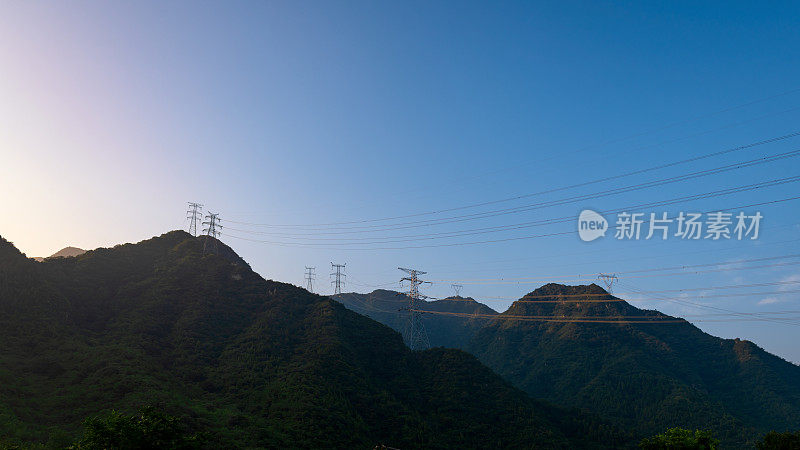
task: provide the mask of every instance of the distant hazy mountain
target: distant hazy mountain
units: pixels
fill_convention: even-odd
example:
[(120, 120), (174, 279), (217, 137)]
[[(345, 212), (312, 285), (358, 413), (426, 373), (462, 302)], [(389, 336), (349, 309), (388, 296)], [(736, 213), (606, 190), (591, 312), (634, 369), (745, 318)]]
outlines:
[[(409, 308), (410, 297), (394, 291), (378, 289), (368, 294), (349, 293), (336, 295), (332, 297), (354, 311), (372, 318), (403, 334), (409, 322), (409, 314), (405, 309)], [(428, 314), (423, 314), (423, 320), (430, 342), (433, 347), (459, 348), (463, 349), (467, 347), (471, 339), (477, 330), (486, 323), (486, 319), (477, 319)], [(496, 311), (481, 303), (477, 302), (473, 298), (451, 297), (445, 299), (433, 301), (423, 301), (423, 309), (433, 311), (488, 315), (497, 315)]]
[(203, 254), (203, 239), (178, 231), (138, 243), (94, 250), (76, 258), (54, 258), (35, 264), (0, 237), (0, 445), (47, 440), (48, 435), (74, 435), (84, 418), (112, 409), (131, 411), (144, 404), (154, 404), (189, 421), (192, 429), (209, 432), (213, 448), (371, 448), (377, 444), (403, 448), (568, 448), (624, 445), (612, 428), (595, 419), (535, 400), (513, 387), (464, 351), (441, 349), (412, 353), (394, 331), (329, 299), (283, 283), (264, 280), (228, 247), (220, 243), (217, 254)]
[(40, 262), (48, 258), (71, 257), (78, 256), (87, 252), (85, 250), (75, 247), (68, 246), (60, 250), (52, 255), (48, 257), (34, 257), (33, 259)]

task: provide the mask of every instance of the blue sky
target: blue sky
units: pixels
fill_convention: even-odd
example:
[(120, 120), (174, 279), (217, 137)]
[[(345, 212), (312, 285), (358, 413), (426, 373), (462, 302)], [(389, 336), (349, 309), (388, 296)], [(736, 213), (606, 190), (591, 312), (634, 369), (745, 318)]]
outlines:
[[(348, 290), (369, 291), (378, 285), (397, 289), (398, 266), (425, 269), (432, 280), (461, 280), (464, 292), (499, 310), (540, 283), (522, 279), (594, 278), (600, 272), (620, 272), (619, 292), (656, 291), (777, 282), (785, 284), (714, 291), (738, 295), (708, 298), (712, 291), (688, 290), (681, 299), (739, 312), (800, 311), (799, 295), (740, 294), (794, 289), (800, 270), (787, 259), (719, 266), (719, 271), (654, 277), (624, 275), (632, 270), (741, 261), (800, 253), (798, 200), (744, 209), (764, 214), (760, 238), (755, 242), (615, 241), (609, 237), (586, 244), (572, 234), (480, 244), (470, 243), (576, 230), (574, 222), (442, 239), (418, 239), (390, 245), (359, 244), (381, 238), (457, 231), (577, 215), (584, 207), (601, 211), (799, 175), (797, 157), (653, 188), (478, 220), (373, 233), (324, 234), (363, 224), (277, 228), (244, 224), (323, 224), (410, 215), (553, 189), (719, 151), (800, 131), (800, 37), (796, 29), (797, 3), (709, 2), (483, 2), (139, 2), (126, 4), (111, 2), (17, 2), (0, 5), (0, 186), (3, 190), (0, 232), (31, 256), (47, 255), (67, 245), (92, 248), (139, 240), (184, 226), (185, 201), (199, 201), (220, 214), (226, 227), (222, 238), (267, 278), (301, 284), (304, 265), (317, 266), (319, 290), (327, 294), (330, 262), (347, 263)], [(788, 139), (662, 170), (485, 207), (365, 224), (390, 225), (561, 199), (717, 167), (800, 149), (800, 137)], [(653, 299), (633, 304), (689, 317), (701, 328), (718, 336), (747, 338), (787, 359), (800, 363), (800, 326), (758, 320), (711, 322), (713, 311)], [(648, 212), (710, 211), (797, 196), (797, 182), (710, 199), (642, 210)], [(449, 295), (449, 281), (424, 287), (431, 296)], [(253, 242), (241, 238), (295, 243), (289, 246)], [(457, 244), (432, 248), (382, 249)], [(320, 241), (343, 236), (357, 240)]]

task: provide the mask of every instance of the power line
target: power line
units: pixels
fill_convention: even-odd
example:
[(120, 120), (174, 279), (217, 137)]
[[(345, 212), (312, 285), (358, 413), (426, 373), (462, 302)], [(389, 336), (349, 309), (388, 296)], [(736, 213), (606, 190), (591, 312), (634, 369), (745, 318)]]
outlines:
[[(530, 300), (530, 298), (543, 297), (549, 298), (554, 296), (525, 296), (521, 299), (513, 301), (521, 303), (561, 303), (565, 302), (570, 303), (608, 303), (628, 301), (627, 302), (645, 301), (647, 300), (627, 297), (630, 296), (641, 295), (641, 293), (627, 293), (625, 294), (616, 294), (627, 298), (590, 299), (562, 298), (567, 296), (558, 295), (559, 300)], [(712, 298), (747, 297), (749, 296), (778, 295), (786, 295), (800, 293), (800, 289), (790, 290), (767, 291), (753, 292), (731, 293), (708, 295), (699, 295), (692, 297), (701, 299)], [(702, 288), (701, 291), (711, 290), (711, 288)]]
[[(778, 263), (746, 267), (739, 267), (723, 268), (685, 272), (679, 272), (631, 276), (626, 278), (645, 278), (702, 274), (732, 271), (738, 271), (799, 265), (800, 262), (787, 262), (785, 263)], [(566, 277), (518, 279), (499, 279), (495, 281), (471, 282), (462, 282), (468, 285), (488, 285), (511, 284), (534, 284), (557, 280), (567, 280), (576, 282), (585, 281), (596, 281), (598, 278), (582, 278), (579, 276), (564, 276)], [(434, 284), (441, 284), (436, 282), (431, 282)]]
[(357, 280), (351, 275), (348, 282), (349, 284), (359, 286), (371, 288), (382, 288), (395, 285), (397, 284), (397, 281), (388, 282), (384, 283), (374, 284), (367, 283)]
[[(575, 230), (488, 240), (413, 246), (381, 247), (342, 248), (338, 246), (353, 245), (370, 245), (392, 243), (392, 241), (335, 243), (324, 244), (306, 243), (290, 243), (284, 242), (252, 239), (234, 235), (230, 236), (241, 240), (290, 247), (311, 247), (334, 246), (340, 250), (365, 251), (384, 250), (394, 250), (459, 246), (506, 242), (564, 235), (575, 234)], [(663, 201), (634, 205), (614, 210), (599, 212), (603, 214), (612, 214), (618, 212), (635, 210), (641, 208), (669, 205), (711, 198), (786, 184), (800, 181), (800, 176), (795, 176), (748, 185), (700, 194), (680, 197)], [(719, 212), (751, 207), (768, 205), (800, 199), (800, 195), (786, 198), (721, 209), (715, 209), (709, 212)], [(536, 221), (519, 228), (553, 224), (574, 221), (575, 217), (568, 216), (560, 218)], [(398, 240), (397, 242), (415, 241), (435, 239), (434, 237), (416, 239)]]
[[(800, 281), (774, 282), (716, 286), (686, 289), (680, 289), (657, 291), (645, 291), (637, 289), (635, 295), (645, 295), (655, 299), (686, 304), (722, 312), (697, 315), (686, 315), (686, 317), (700, 317), (697, 322), (725, 322), (749, 320), (764, 321), (794, 325), (800, 324), (800, 317), (785, 317), (791, 314), (799, 314), (800, 311), (741, 312), (698, 304), (679, 298), (658, 297), (649, 295), (655, 293), (680, 293), (721, 289), (732, 289), (773, 286), (799, 285)], [(663, 315), (659, 316), (648, 315), (642, 316), (629, 315), (615, 316), (572, 317), (563, 315), (527, 315), (464, 313), (433, 311), (412, 307), (405, 309), (414, 314), (433, 314), (462, 317), (473, 319), (499, 319), (553, 322), (586, 323), (640, 323), (679, 323), (687, 321)], [(586, 293), (583, 294), (527, 295), (516, 301), (520, 303), (578, 303), (601, 302), (626, 302), (607, 293)], [(784, 290), (772, 292), (733, 293), (718, 295), (704, 295), (699, 298), (787, 294), (800, 291), (800, 290)], [(423, 283), (408, 269), (402, 269), (413, 276), (403, 278), (403, 281), (410, 281), (416, 277), (417, 284)], [(364, 301), (364, 306), (377, 311), (388, 313), (393, 312), (374, 307)], [(598, 300), (584, 298), (602, 295), (609, 298)], [(732, 316), (725, 319), (705, 319), (712, 316)], [(536, 298), (558, 298), (558, 300), (529, 300)], [(424, 305), (423, 301), (417, 301), (416, 305)], [(416, 275), (425, 273), (417, 271)], [(626, 301), (642, 301), (635, 299)], [(768, 317), (778, 315), (783, 317)], [(406, 331), (407, 339), (410, 333)], [(407, 293), (410, 297), (412, 292)]]
[[(770, 282), (743, 284), (723, 285), (691, 288), (675, 289), (652, 291), (636, 290), (635, 292), (624, 294), (617, 295), (647, 295), (660, 293), (679, 294), (690, 292), (750, 288), (780, 286), (795, 286), (800, 284), (800, 281), (779, 281), (777, 282)], [(605, 293), (587, 293), (585, 294), (562, 294), (557, 296), (566, 298), (577, 297), (610, 296)], [(555, 295), (526, 295), (516, 301), (525, 301), (532, 298), (551, 298)], [(757, 293), (742, 293), (742, 295), (757, 295)], [(725, 294), (729, 296), (734, 294)]]
[[(556, 275), (544, 277), (502, 278), (462, 279), (432, 280), (431, 283), (436, 284), (441, 284), (451, 282), (460, 282), (466, 284), (478, 284), (495, 282), (514, 283), (524, 282), (524, 283), (544, 281), (561, 280), (579, 280), (590, 281), (593, 279), (583, 277), (579, 273), (577, 276), (573, 275)], [(713, 263), (655, 268), (618, 272), (616, 274), (638, 274), (671, 270), (685, 270), (685, 269), (742, 264), (750, 262), (758, 262), (782, 259), (787, 259), (800, 257), (800, 253), (780, 256)], [(703, 271), (696, 271), (646, 275), (638, 275), (626, 276), (626, 278), (636, 278), (666, 276), (682, 274), (693, 274), (729, 271), (748, 270), (760, 268), (766, 268), (787, 266), (800, 264), (800, 262), (787, 262), (785, 263), (774, 263), (765, 265), (745, 267), (717, 267), (719, 268)]]
[[(503, 263), (534, 259), (541, 261), (547, 261), (546, 267), (549, 269), (553, 267), (568, 267), (587, 264), (630, 263), (638, 264), (639, 260), (662, 259), (666, 256), (678, 256), (702, 254), (709, 254), (708, 249), (654, 254), (651, 250), (645, 255), (638, 255), (635, 259), (623, 258), (612, 260), (605, 258), (595, 261), (572, 262), (563, 264), (551, 264), (549, 260), (557, 257), (570, 256), (580, 256), (592, 254), (606, 254), (608, 250), (596, 249), (591, 251), (561, 252), (556, 255), (549, 255), (539, 254), (535, 257), (477, 261), (477, 264)], [(759, 240), (750, 242), (762, 249), (769, 246), (781, 245), (787, 247), (800, 241), (800, 238), (786, 240), (770, 241)], [(719, 254), (732, 251), (743, 251), (742, 242), (734, 240), (725, 245), (715, 245), (714, 254)], [(443, 283), (451, 283), (464, 281), (503, 280), (515, 279), (517, 278), (458, 278), (431, 280), (434, 284)], [(788, 228), (795, 229), (798, 225), (794, 222), (781, 225), (775, 225), (771, 222), (770, 231)], [(503, 269), (507, 270), (531, 272), (542, 270), (538, 267), (515, 267)], [(652, 246), (658, 247), (670, 242), (664, 240), (645, 241)], [(464, 264), (438, 264), (436, 268), (451, 268), (462, 267)], [(574, 276), (564, 277), (554, 275), (541, 279), (545, 281), (551, 281), (555, 278), (563, 278), (574, 279)], [(672, 266), (671, 270), (682, 269), (689, 266)], [(727, 262), (719, 262), (711, 265), (723, 265)], [(744, 205), (739, 208), (746, 208), (755, 205)], [(738, 262), (746, 262), (750, 260), (737, 259)], [(387, 286), (394, 283), (386, 283), (381, 286)], [(363, 284), (367, 287), (376, 285)], [(526, 279), (540, 279), (527, 277)], [(623, 273), (632, 273), (630, 270)], [(468, 272), (477, 270), (464, 270)]]
[[(418, 234), (414, 235), (356, 238), (306, 238), (305, 240), (341, 241), (346, 239), (350, 242), (315, 243), (268, 241), (261, 241), (265, 243), (285, 244), (290, 245), (327, 246), (362, 244), (373, 244), (402, 242), (437, 239), (485, 234), (523, 229), (560, 223), (571, 222), (575, 221), (575, 216), (569, 215), (520, 223), (446, 232)], [(759, 183), (734, 187), (725, 189), (669, 199), (650, 203), (638, 204), (610, 210), (600, 211), (599, 214), (612, 214), (650, 207), (663, 206), (729, 195), (741, 192), (745, 192), (800, 181), (800, 176), (770, 180)], [(741, 206), (742, 207), (759, 206), (770, 202)], [(723, 210), (715, 209), (706, 212), (715, 212)], [(254, 234), (261, 233), (245, 231)], [(372, 242), (359, 242), (364, 240)]]
[[(476, 319), (501, 320), (566, 323), (628, 324), (668, 324), (689, 323), (687, 320), (670, 316), (660, 313), (651, 316), (647, 315), (589, 316), (572, 317), (565, 315), (541, 315), (537, 316), (531, 315), (491, 314), (469, 313), (425, 310), (415, 310), (419, 313)], [(775, 318), (761, 317), (759, 313), (742, 313), (732, 312), (726, 315), (735, 316), (722, 319), (706, 319), (704, 318), (721, 314), (714, 314), (704, 315), (693, 321), (698, 322), (725, 322), (748, 321), (766, 321), (790, 325), (800, 325), (795, 318)], [(784, 314), (796, 314), (800, 311), (785, 311)]]
[[(564, 315), (531, 315), (497, 314), (465, 313), (422, 310), (418, 310), (419, 313), (425, 313), (479, 319), (516, 320), (531, 321), (580, 323), (674, 323), (687, 322), (683, 319), (676, 319), (658, 312), (659, 316), (649, 315), (588, 316), (577, 317)], [(800, 317), (765, 317), (769, 315), (786, 315), (800, 313), (800, 311), (750, 312), (738, 312), (727, 309), (694, 303), (683, 299), (671, 298), (649, 295), (651, 291), (644, 291), (633, 288), (640, 295), (645, 295), (655, 299), (679, 303), (722, 312), (699, 315), (698, 322), (724, 322), (748, 320), (753, 321), (765, 321), (793, 325), (800, 325)], [(788, 281), (784, 282), (763, 283), (735, 286), (721, 286), (710, 288), (698, 288), (703, 290), (739, 287), (769, 286), (779, 285), (800, 284), (800, 281)], [(585, 297), (595, 295), (591, 293), (579, 294), (550, 295), (547, 297)], [(577, 298), (573, 300), (543, 301), (541, 303), (581, 303)], [(707, 316), (732, 316), (725, 319), (703, 319)], [(604, 301), (626, 301), (618, 298)], [(688, 290), (672, 290), (672, 292), (684, 292)], [(525, 302), (521, 298), (518, 302)], [(610, 295), (606, 293), (597, 295)], [(587, 303), (594, 300), (586, 300)]]
[(203, 205), (198, 203), (192, 202), (188, 202), (189, 209), (187, 212), (187, 217), (190, 221), (189, 226), (189, 233), (196, 237), (197, 235), (197, 224), (202, 221), (202, 209)]
[(577, 323), (599, 323), (606, 324), (610, 323), (627, 324), (660, 323), (689, 323), (685, 320), (672, 318), (664, 319), (654, 315), (651, 320), (643, 320), (638, 317), (642, 316), (634, 316), (630, 319), (626, 316), (616, 316), (612, 318), (601, 317), (600, 319), (592, 319), (588, 317), (573, 317), (573, 318), (553, 316), (532, 316), (520, 315), (494, 314), (466, 313), (424, 310), (417, 310), (414, 312), (429, 314), (451, 316), (472, 319), (513, 320), (548, 322)]
[(330, 283), (334, 285), (334, 295), (341, 294), (341, 289), (344, 284), (344, 280), (346, 276), (343, 272), (346, 264), (335, 264), (331, 262), (332, 270), (335, 271), (329, 275), (335, 276), (335, 279)]
[[(799, 317), (785, 317), (786, 316), (800, 314), (799, 310), (755, 312), (727, 312), (728, 310), (716, 308), (726, 312), (682, 315), (682, 317), (700, 317), (700, 322), (712, 322), (775, 319), (783, 323), (787, 322), (793, 324)], [(526, 296), (514, 303), (559, 303), (564, 304), (587, 303), (644, 301), (635, 299), (624, 299), (612, 297), (608, 294), (600, 294), (589, 293), (585, 294), (565, 294), (534, 296)], [(516, 320), (545, 321), (563, 322), (566, 316), (550, 315), (511, 315), (505, 313), (501, 316), (497, 314), (467, 313), (444, 312), (419, 309), (419, 314), (436, 314), (472, 318), (494, 319), (499, 318)], [(621, 320), (626, 323), (632, 319), (648, 318), (648, 320), (637, 323), (652, 323), (652, 316), (638, 316), (628, 315), (621, 316), (570, 317), (569, 322), (585, 322), (582, 318), (592, 322), (603, 323), (616, 323)], [(797, 293), (799, 290), (784, 290), (782, 291), (738, 293), (696, 296), (692, 298), (725, 298), (739, 296), (774, 295)], [(378, 308), (355, 295), (352, 299), (360, 301), (364, 307), (374, 311), (391, 314), (400, 314), (397, 312)], [(705, 290), (754, 286), (759, 286), (764, 284), (744, 285), (719, 286), (678, 291)], [(681, 298), (657, 297), (658, 300), (683, 302), (695, 305)], [(706, 320), (702, 318), (714, 316), (733, 316), (726, 320)], [(602, 295), (612, 298), (602, 300), (579, 298), (588, 297)], [(560, 300), (524, 300), (533, 297), (547, 298), (558, 297)], [(384, 299), (383, 302), (398, 303), (406, 302), (406, 299), (388, 300)], [(651, 294), (661, 292), (675, 292), (676, 290), (670, 291), (642, 291), (639, 295), (646, 293)], [(776, 284), (800, 284), (800, 282), (786, 282)], [(619, 319), (612, 322), (608, 322), (609, 319)], [(769, 316), (784, 316), (784, 317), (767, 317)], [(374, 296), (369, 293), (369, 299)], [(598, 319), (607, 319), (599, 322)]]
[[(326, 238), (304, 237), (318, 235), (375, 233), (456, 223), (488, 218), (577, 203), (674, 183), (725, 172), (764, 163), (777, 161), (787, 158), (800, 156), (800, 150), (795, 150), (752, 160), (745, 161), (687, 174), (611, 189), (571, 197), (508, 208), (445, 218), (376, 227), (364, 227), (374, 229), (368, 230), (354, 231), (321, 231), (311, 234), (297, 234), (268, 232), (238, 229), (233, 230), (250, 234), (265, 235), (274, 235), (285, 239), (306, 240), (328, 240), (333, 241), (342, 240), (346, 238)], [(440, 236), (488, 233), (523, 227), (531, 223), (527, 222), (520, 224), (514, 224), (447, 232), (402, 236), (347, 238), (352, 241), (384, 239), (396, 239), (406, 237), (413, 238), (423, 236)], [(359, 227), (349, 227), (348, 230), (354, 230)]]
[[(675, 303), (692, 306), (697, 308), (720, 311), (726, 312), (738, 316), (743, 316), (747, 317), (749, 313), (742, 313), (723, 308), (691, 302), (686, 300), (653, 296), (648, 294), (642, 293), (644, 296), (659, 300), (663, 300)], [(753, 320), (767, 321), (787, 324), (798, 325), (798, 322), (789, 322), (779, 319), (755, 318)], [(622, 283), (627, 285), (629, 289), (636, 291), (645, 292), (627, 283)], [(761, 283), (764, 285), (768, 285), (771, 283)]]
[[(243, 222), (230, 222), (244, 225), (259, 226), (279, 228), (327, 227), (335, 225), (344, 225), (395, 220), (406, 218), (437, 214), (507, 202), (571, 189), (595, 184), (676, 166), (705, 159), (780, 141), (800, 136), (800, 130), (780, 136), (774, 137), (751, 143), (686, 159), (658, 165), (625, 173), (566, 186), (489, 201), (432, 211), (401, 216), (340, 222), (298, 225), (278, 225)], [(395, 226), (400, 224), (388, 224), (384, 225), (357, 227), (337, 228), (331, 229), (358, 229)], [(448, 218), (426, 220), (424, 221), (414, 221), (406, 223), (419, 223), (450, 219)], [(723, 166), (714, 170), (726, 168), (731, 166)], [(750, 165), (759, 160), (749, 161)], [(468, 216), (454, 216), (456, 217), (469, 217)]]
[(800, 262), (786, 262), (782, 263), (776, 263), (757, 266), (753, 266), (741, 268), (737, 267), (702, 270), (687, 272), (679, 272), (659, 274), (637, 275), (626, 277), (627, 278), (645, 278), (654, 277), (673, 276), (691, 274), (713, 273), (720, 272), (743, 270), (747, 270), (767, 268), (778, 267), (792, 266), (800, 264)]
[[(548, 270), (555, 267), (564, 267), (583, 266), (587, 264), (635, 263), (641, 260), (662, 259), (666, 256), (678, 256), (702, 254), (708, 254), (708, 249), (689, 251), (684, 251), (654, 254), (650, 249), (646, 255), (639, 254), (633, 261), (629, 258), (620, 258), (611, 260), (604, 257), (598, 260), (590, 261), (571, 262), (559, 264), (552, 264), (549, 260), (557, 257), (577, 257), (587, 255), (607, 254), (607, 250), (594, 247), (594, 250), (567, 252), (560, 252), (556, 255), (547, 255), (539, 254), (535, 257), (529, 257), (493, 260), (476, 261), (476, 264), (486, 264), (511, 263), (530, 260), (547, 261), (545, 265)], [(719, 253), (743, 250), (742, 241), (734, 240), (723, 246), (715, 245), (714, 254)], [(762, 248), (769, 246), (792, 244), (800, 242), (800, 238), (772, 241), (751, 241), (752, 244)], [(540, 266), (516, 267), (496, 267), (495, 270), (505, 270), (531, 272), (542, 270)], [(770, 229), (774, 232), (776, 230), (790, 228), (795, 229), (798, 225), (793, 222), (788, 224), (778, 225), (771, 225)], [(435, 282), (458, 282), (466, 280), (484, 280), (484, 278), (454, 278), (452, 279), (431, 280)], [(438, 264), (437, 268), (453, 269), (468, 266), (465, 264)], [(650, 246), (659, 247), (670, 242), (666, 240), (650, 240), (646, 241)], [(480, 270), (468, 269), (445, 271), (449, 273), (474, 272)]]
[[(512, 297), (495, 297), (487, 296), (478, 300), (489, 299), (509, 300), (520, 303), (609, 303), (625, 301), (646, 301), (642, 299), (630, 298), (630, 296), (659, 293), (680, 294), (696, 291), (704, 292), (706, 291), (749, 288), (771, 286), (783, 286), (800, 284), (800, 282), (789, 281), (785, 282), (742, 285), (729, 285), (669, 290), (645, 291), (622, 293), (617, 293), (617, 297), (604, 293), (534, 295), (526, 294), (520, 298)], [(744, 292), (735, 293), (695, 295), (695, 298), (720, 298), (769, 295), (786, 295), (799, 293), (800, 289), (783, 289), (776, 291)], [(558, 300), (531, 300), (534, 299), (551, 299), (556, 298)]]

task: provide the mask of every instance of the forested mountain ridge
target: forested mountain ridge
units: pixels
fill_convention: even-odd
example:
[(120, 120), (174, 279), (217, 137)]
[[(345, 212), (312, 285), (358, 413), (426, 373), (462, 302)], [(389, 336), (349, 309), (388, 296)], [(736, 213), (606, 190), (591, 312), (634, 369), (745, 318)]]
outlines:
[(290, 285), (263, 279), (229, 248), (218, 242), (216, 255), (203, 252), (203, 239), (176, 231), (139, 243), (94, 250), (75, 257), (33, 262), (0, 238), (0, 401), (0, 443), (44, 441), (55, 435), (74, 436), (82, 419), (112, 409), (128, 411), (145, 404), (156, 404), (189, 421), (193, 429), (209, 432), (213, 447), (370, 447), (380, 443), (403, 448), (490, 447), (588, 447), (624, 445), (619, 433), (596, 419), (528, 398), (463, 351), (438, 349), (422, 352), (408, 351), (397, 333), (330, 300)]
[[(728, 445), (744, 445), (770, 429), (791, 430), (800, 428), (800, 367), (767, 352), (750, 342), (737, 339), (721, 339), (707, 334), (688, 322), (667, 316), (659, 312), (639, 309), (608, 294), (597, 285), (575, 286), (548, 284), (525, 296), (538, 302), (518, 301), (475, 334), (468, 350), (504, 377), (536, 398), (543, 398), (565, 406), (586, 407), (644, 435), (652, 434), (671, 426), (712, 429)], [(569, 317), (573, 318), (626, 316), (633, 318), (660, 318), (666, 322), (613, 324), (605, 323), (532, 322), (511, 319), (514, 315)], [(590, 300), (614, 300), (607, 302), (580, 302)]]
[[(475, 355), (485, 364), (533, 397), (545, 399), (559, 405), (587, 409), (606, 417), (643, 437), (677, 426), (711, 429), (727, 446), (738, 447), (749, 445), (768, 430), (800, 430), (800, 367), (767, 352), (749, 341), (717, 338), (706, 333), (684, 320), (653, 311), (640, 309), (609, 294), (598, 285), (568, 286), (554, 283), (545, 285), (528, 294), (495, 317), (477, 319), (431, 315), (423, 315), (431, 337), (431, 344), (461, 348)], [(378, 313), (369, 311), (370, 299), (385, 299), (387, 306), (392, 299), (408, 300), (390, 291), (376, 291), (371, 294), (345, 294), (334, 298), (396, 329), (402, 329), (407, 321), (407, 313), (388, 310)], [(660, 323), (584, 323), (565, 320), (597, 319), (602, 317), (664, 320)], [(440, 305), (437, 311), (459, 312), (457, 302)], [(566, 321), (521, 320), (520, 316), (562, 319)], [(450, 341), (436, 334), (445, 331), (453, 333)], [(428, 302), (424, 309), (431, 310), (434, 302)]]

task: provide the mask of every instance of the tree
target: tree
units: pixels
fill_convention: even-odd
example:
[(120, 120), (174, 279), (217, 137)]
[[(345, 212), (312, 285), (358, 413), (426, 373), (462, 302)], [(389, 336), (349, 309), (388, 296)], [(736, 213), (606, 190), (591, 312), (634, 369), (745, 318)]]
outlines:
[(202, 439), (196, 434), (191, 434), (179, 419), (162, 412), (151, 406), (141, 408), (138, 413), (127, 415), (114, 410), (107, 417), (93, 417), (84, 421), (84, 433), (82, 438), (70, 448), (76, 450), (111, 449), (125, 450), (130, 449), (185, 449), (200, 448)]
[(779, 433), (774, 431), (769, 431), (760, 441), (756, 443), (756, 448), (760, 450), (795, 450), (800, 449), (800, 431)]
[(710, 431), (702, 430), (697, 430), (693, 431), (676, 427), (669, 429), (665, 432), (652, 437), (643, 439), (639, 445), (641, 449), (646, 450), (714, 450), (718, 448), (719, 441), (711, 436)]

